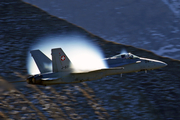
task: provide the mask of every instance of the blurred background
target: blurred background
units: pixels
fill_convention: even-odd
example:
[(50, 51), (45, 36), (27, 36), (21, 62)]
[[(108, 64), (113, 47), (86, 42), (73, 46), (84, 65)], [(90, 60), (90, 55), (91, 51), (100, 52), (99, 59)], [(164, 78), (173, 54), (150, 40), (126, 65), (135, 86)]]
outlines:
[(102, 0), (99, 1), (95, 0), (88, 1), (76, 0), (77, 1), (71, 0), (55, 0), (51, 1), (47, 0), (43, 0), (38, 1), (34, 0), (23, 0), (26, 2), (33, 4), (46, 11), (50, 14), (66, 20), (81, 27), (94, 34), (104, 39), (116, 42), (123, 44), (130, 45), (140, 48), (150, 50), (161, 56), (165, 56), (180, 60), (180, 26), (179, 22), (180, 12), (180, 7), (179, 9), (180, 2), (177, 0), (150, 0), (152, 1), (144, 0), (123, 0), (119, 1), (115, 0), (116, 1)]
[[(23, 120), (33, 119), (50, 120), (58, 119), (67, 120), (140, 120), (180, 120), (180, 76), (179, 72), (180, 64), (180, 44), (179, 5), (179, 1), (175, 0), (115, 0), (111, 1), (107, 0), (93, 0), (89, 1), (81, 0), (24, 0), (1, 0), (0, 3), (0, 119)], [(96, 58), (110, 57), (119, 53), (123, 50), (130, 52), (138, 56), (160, 60), (169, 64), (165, 68), (149, 71), (146, 74), (144, 71), (136, 73), (125, 74), (121, 77), (118, 75), (108, 76), (102, 79), (98, 80), (74, 84), (64, 84), (48, 86), (30, 85), (25, 82), (13, 84), (9, 83), (11, 81), (25, 80), (33, 72), (38, 73), (37, 66), (34, 71), (35, 66), (30, 63), (33, 61), (29, 51), (33, 49), (41, 49), (46, 55), (50, 57), (50, 51), (51, 47), (65, 47), (66, 51), (75, 59), (87, 58), (92, 61), (86, 61), (85, 65), (90, 65), (89, 62), (96, 62)], [(107, 66), (104, 63), (99, 69)], [(80, 54), (78, 53), (89, 53), (87, 54)]]

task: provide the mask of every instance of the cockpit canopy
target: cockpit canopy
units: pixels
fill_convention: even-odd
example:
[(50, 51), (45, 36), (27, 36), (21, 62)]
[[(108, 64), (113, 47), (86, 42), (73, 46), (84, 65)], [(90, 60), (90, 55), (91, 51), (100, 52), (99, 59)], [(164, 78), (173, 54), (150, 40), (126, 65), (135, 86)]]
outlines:
[(122, 53), (124, 54), (119, 54), (109, 58), (111, 59), (115, 59), (119, 58), (126, 59), (135, 59), (139, 58), (139, 57), (130, 53)]

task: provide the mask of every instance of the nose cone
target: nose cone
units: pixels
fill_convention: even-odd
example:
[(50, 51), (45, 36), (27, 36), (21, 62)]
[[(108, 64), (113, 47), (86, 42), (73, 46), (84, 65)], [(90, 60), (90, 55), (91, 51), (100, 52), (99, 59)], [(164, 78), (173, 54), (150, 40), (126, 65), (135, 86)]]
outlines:
[(157, 65), (160, 69), (161, 68), (167, 66), (167, 64), (165, 62), (159, 61), (158, 60)]

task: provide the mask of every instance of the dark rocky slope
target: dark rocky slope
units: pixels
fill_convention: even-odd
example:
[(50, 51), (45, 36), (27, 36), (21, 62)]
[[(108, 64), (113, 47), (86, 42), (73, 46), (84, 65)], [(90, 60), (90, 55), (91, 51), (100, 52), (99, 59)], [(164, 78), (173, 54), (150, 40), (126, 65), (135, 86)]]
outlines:
[[(163, 119), (180, 119), (180, 95), (179, 91), (180, 85), (180, 76), (179, 71), (180, 65), (180, 61), (175, 60), (159, 56), (151, 52), (133, 47), (106, 41), (94, 35), (89, 33), (83, 29), (72, 24), (62, 19), (50, 15), (36, 7), (18, 0), (9, 0), (7, 1), (0, 1), (0, 70), (1, 77), (0, 80), (0, 118), (27, 119), (60, 119), (141, 119), (156, 120)], [(49, 87), (28, 85), (18, 88), (14, 88), (10, 85), (7, 86), (6, 80), (9, 79), (14, 80), (18, 80), (18, 76), (13, 72), (18, 72), (19, 74), (26, 75), (26, 58), (28, 49), (33, 43), (37, 41), (37, 38), (48, 34), (67, 34), (75, 31), (86, 36), (99, 45), (103, 50), (106, 57), (118, 54), (121, 48), (125, 48), (129, 51), (140, 56), (161, 60), (167, 63), (169, 65), (162, 69), (151, 71), (147, 73), (142, 72), (123, 75), (122, 78), (117, 75), (113, 76), (109, 76), (100, 80), (82, 83), (81, 84), (61, 85), (47, 86)]]

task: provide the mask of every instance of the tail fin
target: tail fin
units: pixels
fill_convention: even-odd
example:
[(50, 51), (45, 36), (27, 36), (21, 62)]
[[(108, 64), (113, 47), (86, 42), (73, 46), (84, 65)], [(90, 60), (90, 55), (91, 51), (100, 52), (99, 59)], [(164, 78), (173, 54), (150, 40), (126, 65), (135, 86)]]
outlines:
[(70, 71), (71, 70), (70, 65), (71, 65), (71, 61), (69, 59), (66, 55), (61, 48), (54, 48), (56, 49), (52, 49), (52, 58), (53, 72), (68, 71)]
[(36, 65), (37, 65), (40, 72), (41, 73), (53, 72), (52, 71), (52, 67), (51, 69), (52, 65), (52, 61), (44, 54), (39, 50), (34, 50), (29, 52), (31, 53), (31, 54), (34, 59), (35, 63), (36, 61)]

